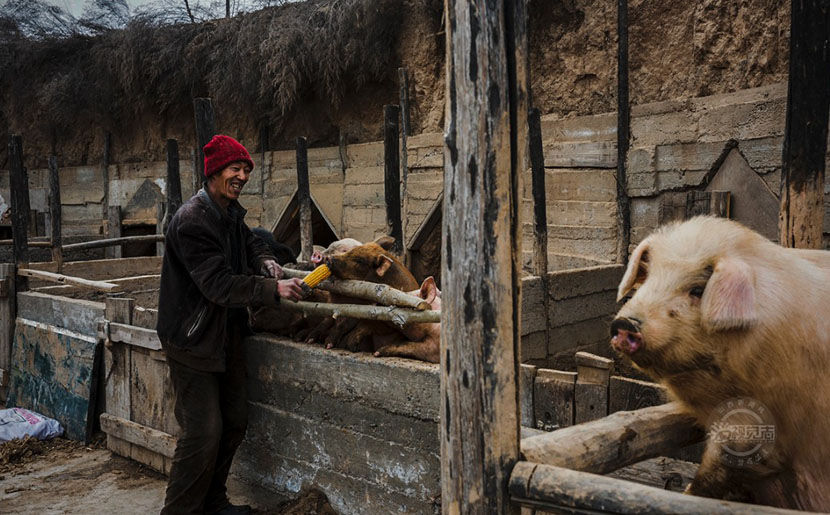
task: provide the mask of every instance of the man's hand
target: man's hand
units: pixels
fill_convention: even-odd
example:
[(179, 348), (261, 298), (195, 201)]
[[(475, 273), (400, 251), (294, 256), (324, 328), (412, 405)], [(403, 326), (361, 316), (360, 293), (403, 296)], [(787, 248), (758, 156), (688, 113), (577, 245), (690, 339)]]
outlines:
[(284, 276), (284, 272), (282, 268), (276, 261), (269, 259), (262, 261), (261, 270), (261, 274), (267, 277), (272, 277), (278, 279), (282, 279)]
[(290, 279), (278, 280), (277, 285), (277, 292), (280, 297), (286, 299), (296, 302), (303, 298), (302, 280), (297, 278), (288, 278)]

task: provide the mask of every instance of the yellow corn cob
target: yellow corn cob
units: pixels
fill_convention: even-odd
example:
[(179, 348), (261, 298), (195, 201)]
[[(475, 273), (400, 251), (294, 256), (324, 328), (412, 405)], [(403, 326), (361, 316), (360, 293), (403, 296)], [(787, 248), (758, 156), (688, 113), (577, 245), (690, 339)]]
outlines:
[(306, 276), (303, 280), (309, 287), (313, 288), (326, 279), (331, 275), (331, 271), (329, 269), (327, 265), (324, 264), (319, 266)]

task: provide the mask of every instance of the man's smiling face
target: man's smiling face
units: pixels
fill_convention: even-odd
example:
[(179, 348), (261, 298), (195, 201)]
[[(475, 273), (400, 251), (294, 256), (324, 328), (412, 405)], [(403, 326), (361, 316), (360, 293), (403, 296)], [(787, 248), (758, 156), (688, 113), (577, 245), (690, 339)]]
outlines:
[(232, 163), (219, 172), (213, 175), (208, 182), (208, 190), (215, 202), (226, 209), (232, 200), (238, 200), (243, 188), (250, 178), (251, 168), (247, 163), (241, 161)]

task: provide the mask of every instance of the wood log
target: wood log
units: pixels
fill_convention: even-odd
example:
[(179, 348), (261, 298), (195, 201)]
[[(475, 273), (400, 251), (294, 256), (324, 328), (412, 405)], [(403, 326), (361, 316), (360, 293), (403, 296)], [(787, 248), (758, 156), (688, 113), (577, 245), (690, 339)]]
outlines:
[(27, 269), (17, 269), (18, 276), (30, 277), (58, 283), (71, 285), (104, 292), (117, 292), (123, 288), (119, 285), (103, 281), (96, 281), (54, 273), (43, 271)]
[[(429, 304), (419, 297), (413, 296), (384, 284), (353, 280), (339, 280), (330, 278), (315, 287), (338, 294), (370, 301), (387, 306), (393, 306), (411, 308), (422, 311), (429, 309)], [(303, 278), (311, 272), (284, 268), (286, 277)]]
[(574, 417), (574, 401), (576, 373), (549, 369), (538, 369), (534, 385), (534, 427), (547, 431), (551, 431), (573, 425)]
[(311, 257), (313, 244), (312, 221), (310, 189), (308, 170), (307, 139), (300, 136), (297, 140), (296, 154), (297, 176), (297, 198), (299, 206), (300, 243), (301, 248), (299, 260), (303, 262), (309, 262)]
[(630, 412), (618, 412), (600, 419), (556, 431), (540, 436), (522, 440), (521, 445), (523, 457), (530, 461), (565, 467), (575, 470), (604, 474), (636, 462), (642, 461), (703, 440), (705, 436), (704, 431), (696, 425), (692, 417), (680, 412), (678, 403), (670, 403)]
[(392, 322), (400, 327), (409, 323), (436, 323), (441, 322), (441, 312), (432, 310), (418, 311), (395, 307), (366, 305), (321, 303), (301, 301), (297, 302), (282, 301), (279, 308), (294, 311), (298, 311), (308, 314), (337, 317), (344, 316), (362, 319)]
[(0, 381), (0, 402), (6, 402), (6, 388), (11, 370), (11, 359), (16, 313), (15, 272), (13, 263), (0, 263), (0, 280), (5, 285), (4, 290), (5, 295), (0, 295), (0, 373), (2, 377)]
[[(409, 173), (408, 164), (408, 137), (411, 131), (410, 122), (409, 75), (406, 69), (401, 67), (398, 70), (400, 93), (399, 103), (400, 107), (400, 133), (401, 137), (400, 162), (401, 186), (401, 209), (403, 218), (406, 219), (408, 215), (408, 177)], [(402, 225), (402, 240), (401, 247), (405, 248), (404, 243), (407, 237), (403, 232), (405, 228)], [(408, 252), (404, 252), (404, 257), (408, 259), (410, 257)], [(407, 266), (410, 264), (405, 262)]]
[(107, 218), (108, 214), (108, 209), (110, 205), (109, 192), (110, 181), (109, 172), (109, 166), (111, 158), (112, 136), (111, 132), (105, 132), (104, 135), (103, 150), (101, 159), (102, 181), (103, 186), (102, 209), (102, 218)]
[(526, 157), (527, 107), (526, 2), (472, 2), (449, 0), (445, 3), (447, 82), (444, 163), (443, 240), (442, 281), (444, 302), (441, 335), (441, 361), (440, 420), (442, 507), (443, 513), (518, 513), (518, 508), (510, 503), (507, 485), (511, 469), (518, 459), (519, 424), (518, 377), (521, 330), (519, 278), (521, 274), (519, 229), (520, 181)]
[(64, 245), (62, 248), (64, 252), (71, 250), (76, 250), (100, 248), (114, 246), (118, 246), (124, 243), (139, 242), (159, 242), (164, 241), (164, 234), (155, 234), (153, 235), (143, 235), (131, 236), (103, 239)]
[(56, 156), (50, 156), (48, 161), (50, 190), (49, 197), (49, 207), (51, 238), (52, 261), (56, 263), (58, 272), (62, 272), (63, 260), (61, 222), (62, 215), (59, 173)]
[(791, 15), (788, 93), (782, 163), (779, 219), (780, 245), (787, 247), (820, 249), (824, 247), (823, 234), (825, 173), (828, 129), (828, 112), (830, 108), (830, 52), (827, 45), (830, 38), (830, 8), (826, 0), (791, 1)]
[(401, 211), (399, 141), (399, 125), (400, 107), (395, 105), (384, 105), (384, 186), (386, 210), (386, 225), (388, 234), (393, 237), (395, 241), (391, 250), (396, 255), (402, 255), (403, 241)]
[(534, 509), (562, 512), (594, 513), (598, 512), (627, 514), (642, 513), (707, 514), (794, 514), (799, 512), (769, 507), (692, 496), (622, 480), (545, 464), (523, 461), (516, 464), (511, 475), (509, 487), (512, 501)]

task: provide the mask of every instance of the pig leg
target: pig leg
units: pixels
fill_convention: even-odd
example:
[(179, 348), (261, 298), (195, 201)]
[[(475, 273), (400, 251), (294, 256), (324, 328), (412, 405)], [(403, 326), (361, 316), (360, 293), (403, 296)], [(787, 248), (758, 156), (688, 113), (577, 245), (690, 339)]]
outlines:
[(374, 354), (375, 356), (400, 357), (412, 358), (433, 363), (439, 363), (440, 358), (439, 343), (431, 339), (420, 342), (414, 342), (408, 341), (403, 343), (386, 345), (378, 349)]
[[(688, 486), (685, 493), (695, 495), (732, 501), (756, 503), (758, 499), (752, 493), (754, 489), (750, 489), (750, 485), (756, 485), (776, 475), (781, 468), (777, 454), (773, 452), (758, 463), (750, 465), (738, 466), (731, 466), (727, 460), (721, 443), (717, 443), (710, 440), (707, 444), (700, 466), (693, 481)], [(740, 443), (726, 443), (737, 449)]]
[(325, 344), (326, 348), (338, 348), (342, 347), (342, 342), (346, 335), (357, 326), (358, 320), (349, 318), (341, 318), (335, 321), (334, 327), (325, 338)]
[(346, 334), (341, 342), (343, 347), (344, 348), (352, 352), (371, 352), (373, 349), (373, 332), (370, 326), (363, 324), (358, 324), (353, 330)]
[(298, 339), (307, 343), (323, 343), (328, 333), (335, 324), (335, 319), (331, 317), (326, 317), (319, 323), (307, 329), (303, 338), (298, 332)]

